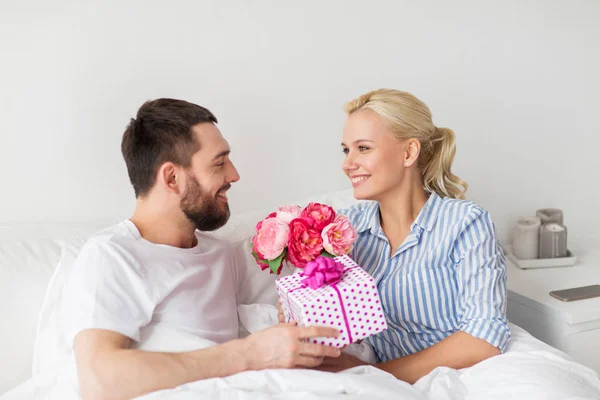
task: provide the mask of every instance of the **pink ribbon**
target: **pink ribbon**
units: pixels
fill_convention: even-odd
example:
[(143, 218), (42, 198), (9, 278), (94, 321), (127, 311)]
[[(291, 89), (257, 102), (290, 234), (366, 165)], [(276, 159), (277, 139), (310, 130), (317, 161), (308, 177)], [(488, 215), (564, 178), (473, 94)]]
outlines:
[(314, 290), (324, 285), (324, 284), (333, 285), (339, 282), (340, 278), (344, 271), (344, 265), (340, 262), (332, 258), (320, 256), (314, 260), (307, 263), (301, 274), (306, 277), (300, 282), (304, 285), (308, 286)]

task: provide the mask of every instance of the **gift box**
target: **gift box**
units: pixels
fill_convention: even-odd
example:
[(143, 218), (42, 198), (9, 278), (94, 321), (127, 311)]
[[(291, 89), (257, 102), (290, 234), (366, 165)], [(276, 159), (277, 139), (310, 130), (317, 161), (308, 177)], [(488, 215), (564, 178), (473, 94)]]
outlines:
[(326, 344), (330, 346), (341, 347), (386, 330), (387, 326), (378, 291), (373, 278), (347, 255), (343, 255), (327, 260), (320, 260), (307, 264), (304, 270), (276, 280), (276, 287), (286, 322), (295, 321), (301, 326), (324, 326), (336, 328), (340, 333), (339, 338), (311, 338), (314, 343)]

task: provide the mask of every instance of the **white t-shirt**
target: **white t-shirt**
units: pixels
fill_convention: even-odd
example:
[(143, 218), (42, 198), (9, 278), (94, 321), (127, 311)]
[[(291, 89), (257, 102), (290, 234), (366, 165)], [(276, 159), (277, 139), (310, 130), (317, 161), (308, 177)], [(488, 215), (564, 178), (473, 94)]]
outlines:
[(238, 337), (238, 323), (236, 293), (237, 280), (234, 256), (227, 242), (212, 235), (196, 231), (198, 243), (195, 247), (186, 249), (152, 243), (142, 238), (136, 226), (128, 219), (95, 235), (84, 245), (74, 265), (63, 295), (63, 322), (67, 343), (72, 346), (75, 335), (82, 330), (96, 328), (112, 330), (139, 342), (140, 338), (140, 329), (150, 323), (161, 323), (215, 342), (222, 343)]

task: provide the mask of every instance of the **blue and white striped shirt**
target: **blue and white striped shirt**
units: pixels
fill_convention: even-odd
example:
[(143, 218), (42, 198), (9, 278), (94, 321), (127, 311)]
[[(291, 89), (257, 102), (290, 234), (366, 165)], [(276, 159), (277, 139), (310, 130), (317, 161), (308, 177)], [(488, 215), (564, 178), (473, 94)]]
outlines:
[(462, 331), (487, 341), (504, 352), (511, 336), (506, 317), (506, 263), (489, 213), (471, 201), (442, 198), (433, 192), (411, 227), (411, 232), (390, 258), (390, 245), (380, 225), (378, 202), (365, 202), (340, 211), (348, 216), (359, 235), (350, 256), (374, 278), (377, 283), (388, 324), (388, 330), (364, 340), (373, 346), (380, 363), (418, 352), (427, 348), (458, 331)]

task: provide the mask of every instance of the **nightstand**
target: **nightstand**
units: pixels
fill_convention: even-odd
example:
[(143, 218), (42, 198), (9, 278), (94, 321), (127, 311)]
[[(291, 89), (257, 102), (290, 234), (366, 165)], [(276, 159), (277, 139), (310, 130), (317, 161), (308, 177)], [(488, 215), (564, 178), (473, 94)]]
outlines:
[(550, 291), (594, 284), (600, 284), (600, 247), (596, 245), (583, 248), (569, 248), (578, 257), (575, 266), (533, 269), (520, 269), (507, 258), (507, 285), (508, 293), (507, 314), (509, 321), (525, 329), (535, 337), (573, 357), (576, 361), (593, 369), (600, 374), (600, 297), (570, 302), (564, 302), (549, 296)]

